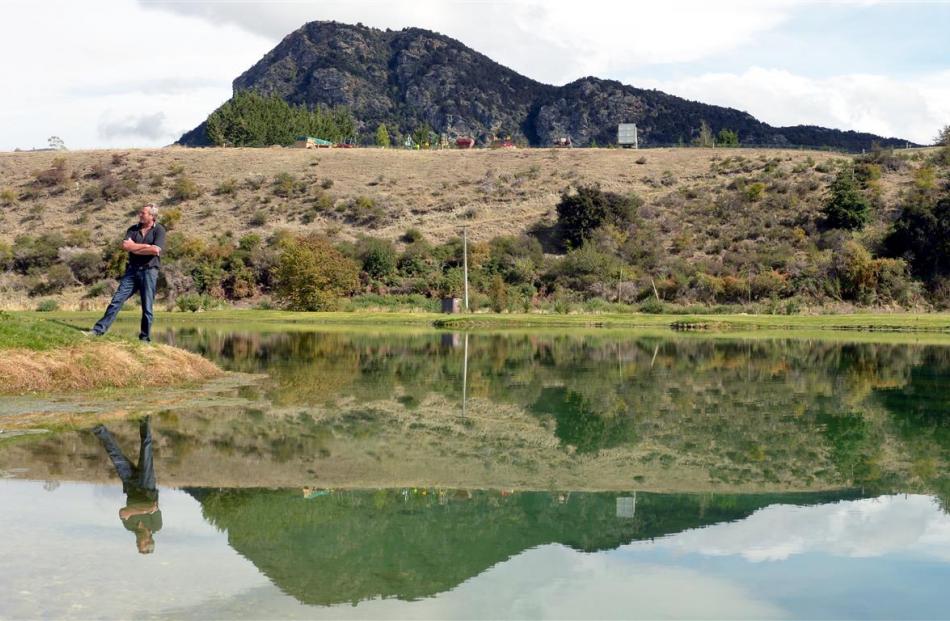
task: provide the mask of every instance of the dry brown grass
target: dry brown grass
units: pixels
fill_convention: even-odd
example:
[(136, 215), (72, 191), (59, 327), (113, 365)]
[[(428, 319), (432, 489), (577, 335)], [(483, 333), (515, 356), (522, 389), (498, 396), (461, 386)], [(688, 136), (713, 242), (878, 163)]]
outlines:
[(222, 371), (211, 362), (195, 354), (176, 348), (164, 345), (143, 346), (130, 343), (112, 342), (90, 342), (71, 347), (45, 351), (35, 351), (23, 349), (5, 349), (0, 360), (0, 393), (8, 393), (79, 391), (106, 388), (145, 387), (166, 386), (208, 379), (221, 375)]
[[(11, 241), (17, 234), (35, 232), (38, 223), (51, 230), (89, 229), (95, 243), (114, 239), (133, 219), (130, 213), (145, 201), (167, 201), (177, 169), (205, 190), (199, 198), (180, 203), (182, 217), (177, 229), (202, 238), (229, 231), (239, 236), (250, 230), (265, 234), (277, 229), (328, 233), (346, 239), (362, 233), (394, 239), (413, 226), (436, 242), (458, 235), (460, 225), (469, 225), (474, 240), (486, 240), (501, 234), (518, 234), (552, 215), (561, 190), (579, 183), (599, 183), (606, 191), (636, 192), (649, 203), (689, 185), (701, 192), (723, 184), (723, 177), (710, 174), (710, 165), (718, 159), (739, 155), (754, 161), (778, 157), (789, 169), (810, 157), (817, 163), (846, 156), (833, 153), (797, 150), (652, 149), (639, 151), (608, 149), (531, 149), (507, 151), (408, 151), (393, 149), (302, 150), (277, 148), (198, 149), (168, 148), (153, 150), (0, 153), (0, 186), (22, 190), (31, 184), (35, 171), (49, 168), (54, 157), (64, 157), (70, 177), (61, 192), (20, 201), (3, 209), (0, 240)], [(388, 215), (376, 230), (342, 221), (338, 214), (315, 213), (311, 222), (304, 223), (314, 197), (324, 190), (339, 206), (360, 195), (374, 199)], [(83, 190), (99, 181), (89, 176), (97, 165), (112, 169), (113, 175), (138, 177), (138, 189), (133, 195), (100, 205), (82, 203)], [(271, 184), (278, 173), (289, 173), (304, 184), (305, 192), (288, 197), (276, 196)], [(214, 190), (229, 178), (237, 181), (235, 193), (214, 194)], [(884, 178), (885, 199), (896, 190), (898, 180)], [(262, 212), (267, 220), (260, 228), (249, 225), (256, 212)], [(254, 176), (264, 181), (258, 190), (245, 182)], [(120, 165), (111, 164), (114, 153), (128, 154)], [(328, 178), (333, 186), (321, 191), (320, 184)], [(672, 186), (659, 183), (664, 178), (676, 180)], [(152, 186), (152, 178), (161, 178), (161, 187)]]

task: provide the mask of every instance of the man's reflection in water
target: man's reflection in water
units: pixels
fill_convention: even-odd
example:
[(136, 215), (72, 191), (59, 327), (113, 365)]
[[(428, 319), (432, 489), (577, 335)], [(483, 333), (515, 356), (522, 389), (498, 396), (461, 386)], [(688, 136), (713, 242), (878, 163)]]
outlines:
[(158, 506), (158, 492), (156, 485), (152, 454), (152, 440), (149, 417), (140, 420), (139, 428), (141, 440), (138, 463), (135, 467), (124, 454), (107, 428), (103, 425), (96, 426), (92, 431), (102, 444), (123, 483), (123, 490), (127, 497), (126, 506), (120, 510), (119, 516), (125, 528), (135, 533), (138, 551), (142, 554), (152, 553), (155, 547), (153, 535), (161, 529), (162, 523), (161, 513)]

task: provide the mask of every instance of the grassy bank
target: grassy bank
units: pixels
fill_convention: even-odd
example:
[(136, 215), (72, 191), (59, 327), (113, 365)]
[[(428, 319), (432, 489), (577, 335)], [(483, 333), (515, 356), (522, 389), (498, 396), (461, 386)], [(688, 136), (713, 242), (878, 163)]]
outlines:
[[(865, 313), (808, 316), (800, 315), (686, 314), (607, 313), (599, 314), (511, 314), (480, 313), (453, 315), (419, 312), (333, 312), (320, 313), (267, 310), (240, 310), (233, 309), (195, 313), (158, 313), (157, 325), (181, 325), (261, 327), (276, 330), (310, 325), (321, 326), (333, 325), (362, 327), (401, 326), (431, 327), (455, 330), (534, 328), (567, 328), (654, 329), (711, 332), (787, 331), (828, 331), (950, 334), (950, 313)], [(84, 312), (25, 313), (14, 313), (23, 318), (46, 317), (65, 324), (90, 325), (98, 317), (98, 313)], [(138, 312), (129, 311), (120, 314), (120, 320), (138, 320)]]
[(109, 388), (166, 386), (211, 378), (222, 372), (210, 361), (184, 350), (164, 345), (145, 345), (113, 337), (94, 338), (86, 336), (77, 328), (58, 320), (5, 313), (0, 313), (0, 394), (75, 391)]

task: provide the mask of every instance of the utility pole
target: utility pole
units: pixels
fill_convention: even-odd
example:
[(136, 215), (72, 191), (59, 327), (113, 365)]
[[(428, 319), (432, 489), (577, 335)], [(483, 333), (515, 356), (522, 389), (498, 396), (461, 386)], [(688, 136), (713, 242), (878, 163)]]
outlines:
[(464, 283), (464, 306), (465, 312), (469, 312), (469, 298), (468, 275), (467, 244), (467, 227), (463, 227), (463, 261)]

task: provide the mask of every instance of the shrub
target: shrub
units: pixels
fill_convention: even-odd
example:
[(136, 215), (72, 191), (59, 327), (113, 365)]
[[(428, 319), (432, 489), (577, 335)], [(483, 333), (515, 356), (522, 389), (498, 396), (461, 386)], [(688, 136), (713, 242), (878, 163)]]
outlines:
[(20, 236), (16, 238), (12, 249), (14, 269), (22, 273), (35, 269), (40, 269), (49, 267), (57, 260), (60, 248), (66, 245), (66, 239), (59, 233), (46, 233), (36, 238), (29, 236)]
[(846, 299), (865, 301), (875, 292), (877, 281), (874, 263), (869, 252), (857, 242), (849, 240), (842, 247), (835, 257), (834, 269), (840, 283), (842, 296)]
[(823, 209), (823, 223), (826, 228), (836, 229), (857, 230), (863, 228), (870, 216), (870, 206), (867, 200), (856, 187), (851, 170), (841, 170), (830, 187), (830, 192)]
[(408, 244), (412, 244), (423, 240), (424, 238), (422, 232), (415, 228), (408, 228), (402, 236), (401, 239), (404, 243)]
[(214, 195), (223, 195), (234, 196), (237, 191), (237, 181), (233, 178), (228, 178), (220, 183), (214, 190)]
[(136, 188), (136, 184), (134, 180), (130, 179), (121, 179), (112, 173), (108, 172), (100, 178), (98, 190), (100, 197), (107, 201), (112, 202), (125, 198), (133, 194)]
[(744, 193), (746, 200), (750, 202), (756, 202), (762, 198), (766, 188), (765, 184), (761, 182), (755, 182), (746, 186)]
[(259, 227), (264, 225), (267, 221), (267, 213), (262, 210), (257, 210), (251, 217), (249, 221), (249, 226)]
[(58, 157), (54, 159), (50, 168), (45, 170), (39, 171), (34, 173), (34, 183), (39, 186), (48, 187), (60, 186), (64, 184), (69, 177), (66, 167), (66, 158)]
[(53, 312), (59, 310), (58, 302), (54, 299), (46, 299), (39, 302), (36, 308), (37, 312)]
[(190, 200), (200, 197), (203, 193), (203, 189), (194, 181), (181, 173), (172, 184), (170, 192), (170, 199), (174, 201), (179, 202)]
[(334, 183), (333, 179), (328, 178), (324, 178), (320, 183), (320, 187), (325, 190), (327, 190), (333, 187)]
[(112, 281), (100, 281), (90, 287), (84, 297), (88, 298), (92, 298), (112, 295), (114, 288)]
[(950, 275), (950, 197), (945, 197), (932, 206), (923, 202), (907, 205), (895, 223), (893, 230), (885, 240), (884, 245), (888, 256), (906, 258), (915, 274), (926, 279), (933, 279), (940, 276)]
[(291, 310), (316, 311), (336, 309), (340, 297), (355, 292), (359, 284), (359, 269), (356, 263), (343, 255), (323, 237), (302, 237), (284, 244), (274, 272), (275, 282), (274, 295), (282, 305)]
[(182, 212), (180, 208), (176, 207), (163, 210), (160, 213), (160, 222), (169, 232), (175, 229), (180, 221), (182, 216)]
[(80, 283), (87, 284), (91, 284), (101, 277), (102, 273), (102, 258), (100, 253), (92, 251), (83, 251), (78, 253), (72, 254), (65, 258), (65, 262), (71, 271), (73, 275)]
[(176, 306), (180, 312), (195, 312), (212, 309), (219, 305), (219, 301), (208, 295), (204, 294), (190, 293), (178, 297), (175, 301)]
[(17, 193), (12, 188), (8, 187), (4, 187), (0, 192), (0, 205), (5, 206), (11, 206), (17, 203), (18, 197)]
[(508, 288), (500, 274), (495, 274), (493, 277), (489, 286), (488, 295), (491, 307), (494, 312), (499, 313), (505, 310), (508, 305)]
[(36, 283), (30, 290), (30, 295), (34, 296), (39, 295), (47, 295), (60, 293), (65, 288), (75, 283), (72, 272), (66, 264), (58, 263), (49, 268), (46, 274), (46, 278)]
[(283, 197), (289, 197), (297, 191), (298, 187), (298, 182), (295, 176), (286, 172), (281, 172), (275, 176), (273, 183), (273, 191), (275, 195)]
[(363, 238), (358, 242), (357, 254), (362, 264), (362, 268), (372, 280), (386, 280), (395, 274), (397, 266), (397, 254), (391, 242), (373, 238)]
[(13, 268), (13, 250), (10, 245), (0, 240), (0, 270), (5, 270)]
[(563, 193), (557, 207), (558, 222), (562, 230), (564, 240), (573, 247), (579, 247), (596, 229), (605, 224), (612, 224), (622, 229), (627, 227), (634, 219), (637, 208), (641, 205), (642, 201), (634, 195), (624, 196), (611, 192), (606, 192), (595, 186), (578, 186), (573, 194)]
[(364, 196), (358, 196), (350, 201), (347, 205), (346, 209), (349, 219), (355, 223), (375, 227), (381, 225), (385, 219), (386, 213), (384, 208), (378, 204), (375, 199)]

